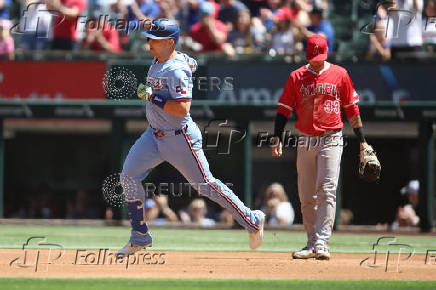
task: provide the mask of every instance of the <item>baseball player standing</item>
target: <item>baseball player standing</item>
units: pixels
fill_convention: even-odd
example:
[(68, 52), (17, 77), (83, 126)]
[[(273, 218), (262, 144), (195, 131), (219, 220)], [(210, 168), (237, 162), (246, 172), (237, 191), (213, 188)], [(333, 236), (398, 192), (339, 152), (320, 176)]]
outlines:
[(343, 123), (341, 117), (341, 105), (344, 109), (347, 117), (360, 143), (360, 149), (375, 157), (372, 148), (365, 140), (358, 105), (359, 97), (346, 70), (340, 66), (327, 62), (327, 40), (322, 35), (314, 35), (308, 39), (306, 57), (309, 63), (291, 73), (285, 85), (284, 90), (279, 100), (272, 143), (272, 155), (278, 157), (282, 155), (283, 135), (285, 125), (293, 110), (297, 115), (296, 129), (300, 132), (297, 149), (298, 192), (300, 200), (304, 226), (307, 233), (307, 245), (301, 250), (293, 253), (293, 257), (297, 259), (313, 258), (327, 260), (331, 258), (328, 245), (335, 217), (336, 205), (336, 191), (340, 169), (340, 164), (343, 147), (342, 133)]
[(196, 67), (196, 61), (183, 54), (175, 51), (175, 45), (179, 39), (180, 27), (172, 20), (161, 18), (152, 21), (151, 29), (141, 33), (149, 40), (150, 52), (154, 58), (147, 75), (147, 84), (138, 86), (138, 97), (146, 100), (146, 116), (150, 126), (135, 143), (130, 150), (124, 164), (120, 179), (125, 193), (128, 212), (132, 227), (130, 241), (116, 254), (120, 256), (129, 255), (152, 245), (152, 239), (145, 221), (144, 210), (145, 193), (141, 183), (154, 167), (165, 161), (169, 163), (179, 170), (195, 189), (202, 195), (206, 196), (232, 212), (233, 218), (249, 232), (249, 244), (251, 249), (255, 249), (260, 246), (263, 238), (264, 213), (259, 210), (252, 210), (244, 205), (238, 197), (225, 185), (219, 180), (214, 178), (209, 170), (209, 166), (202, 149), (202, 135), (196, 124), (191, 118), (189, 113), (192, 97), (192, 74), (191, 67)]

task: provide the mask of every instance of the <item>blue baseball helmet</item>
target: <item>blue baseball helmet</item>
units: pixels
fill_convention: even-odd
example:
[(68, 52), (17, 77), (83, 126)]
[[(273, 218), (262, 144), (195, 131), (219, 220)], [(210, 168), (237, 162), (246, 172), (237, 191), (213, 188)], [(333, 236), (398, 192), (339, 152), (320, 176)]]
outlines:
[(152, 21), (151, 28), (148, 30), (142, 32), (142, 35), (148, 38), (157, 39), (174, 39), (175, 43), (177, 43), (179, 38), (180, 33), (180, 29), (176, 22), (172, 20), (165, 18), (160, 18)]

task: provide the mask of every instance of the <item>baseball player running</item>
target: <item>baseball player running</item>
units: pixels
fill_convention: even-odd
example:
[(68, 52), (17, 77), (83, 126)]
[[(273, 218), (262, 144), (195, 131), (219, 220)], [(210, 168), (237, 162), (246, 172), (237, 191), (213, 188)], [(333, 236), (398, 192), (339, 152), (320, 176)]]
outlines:
[(297, 149), (298, 194), (300, 199), (304, 226), (307, 233), (307, 245), (301, 250), (293, 253), (293, 258), (302, 259), (312, 258), (328, 260), (330, 256), (328, 245), (335, 217), (336, 197), (336, 190), (340, 169), (340, 164), (343, 146), (342, 135), (341, 104), (344, 109), (347, 117), (360, 143), (360, 150), (366, 155), (376, 159), (375, 154), (365, 140), (358, 105), (359, 97), (346, 70), (340, 66), (327, 62), (327, 41), (322, 35), (314, 35), (308, 39), (306, 57), (309, 63), (291, 73), (285, 85), (284, 90), (279, 100), (272, 143), (272, 155), (278, 157), (282, 155), (283, 135), (285, 125), (293, 110), (297, 115), (296, 129), (300, 132)]
[[(175, 51), (175, 45), (178, 40), (180, 32), (179, 26), (172, 20), (161, 18), (152, 21), (151, 29), (141, 33), (149, 40), (150, 52), (154, 59), (148, 71), (146, 85), (140, 85), (138, 89), (138, 97), (146, 100), (146, 115), (150, 126), (140, 137), (131, 148), (126, 158), (121, 175), (121, 184), (126, 195), (126, 201), (132, 228), (130, 239), (126, 245), (116, 253), (120, 256), (129, 255), (152, 245), (152, 239), (145, 221), (144, 210), (145, 191), (141, 183), (154, 167), (165, 161), (177, 168), (198, 192), (230, 210), (235, 220), (249, 232), (249, 247), (254, 250), (262, 244), (265, 214), (259, 210), (252, 210), (244, 205), (238, 197), (225, 185), (219, 180), (214, 178), (209, 170), (209, 166), (202, 149), (202, 135), (196, 124), (191, 118), (189, 113), (192, 96), (192, 68), (196, 67), (196, 61), (183, 54)], [(135, 185), (132, 191), (132, 181)]]

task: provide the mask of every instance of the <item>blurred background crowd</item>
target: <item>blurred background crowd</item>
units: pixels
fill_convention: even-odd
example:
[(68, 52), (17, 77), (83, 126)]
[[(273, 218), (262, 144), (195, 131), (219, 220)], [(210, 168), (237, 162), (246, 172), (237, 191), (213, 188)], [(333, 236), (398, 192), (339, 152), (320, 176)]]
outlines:
[[(7, 213), (8, 216), (14, 218), (40, 218), (93, 219), (103, 219), (110, 220), (114, 219), (114, 209), (108, 206), (103, 213), (104, 206), (98, 194), (94, 194), (83, 189), (79, 190), (72, 194), (68, 194), (68, 198), (64, 198), (60, 195), (53, 199), (53, 191), (48, 184), (42, 184), (37, 188), (35, 196), (27, 196), (27, 201), (19, 203), (19, 206), (14, 207), (15, 211)], [(165, 194), (154, 194), (148, 194), (145, 204), (146, 221), (161, 225), (173, 222), (195, 225), (202, 227), (213, 227), (218, 223), (231, 227), (240, 227), (234, 220), (230, 211), (222, 208), (210, 201), (202, 198), (197, 195), (185, 200), (180, 206), (175, 206), (169, 199), (169, 195)], [(295, 216), (294, 208), (289, 201), (283, 185), (279, 183), (272, 183), (260, 192), (258, 196), (257, 207), (262, 209), (267, 214), (267, 225), (291, 226), (294, 222)]]
[[(36, 61), (41, 54), (54, 56), (74, 54), (122, 58), (126, 57), (143, 58), (149, 48), (146, 40), (140, 37), (141, 29), (147, 29), (151, 19), (163, 17), (174, 19), (179, 23), (182, 31), (176, 48), (199, 57), (222, 57), (235, 60), (259, 56), (278, 57), (298, 63), (304, 61), (305, 40), (314, 33), (321, 34), (327, 38), (331, 55), (338, 61), (345, 56), (362, 63), (366, 61), (384, 62), (411, 59), (431, 67), (434, 63), (426, 59), (436, 57), (436, 0), (214, 0), (0, 0), (0, 60), (26, 60), (26, 54)], [(42, 143), (33, 151), (27, 149), (29, 140), (10, 138), (6, 155), (9, 160), (7, 175), (6, 216), (24, 218), (96, 218), (117, 219), (101, 198), (101, 193), (95, 186), (71, 185), (71, 181), (85, 176), (98, 183), (107, 176), (107, 163), (92, 171), (85, 163), (82, 168), (76, 164), (64, 172), (57, 170), (75, 161), (74, 155), (68, 155), (68, 161), (57, 159), (63, 152), (52, 153), (51, 144), (58, 144), (59, 140)], [(196, 197), (185, 199), (168, 199), (168, 196), (156, 195), (146, 201), (147, 219), (159, 223), (176, 221), (211, 226), (219, 222), (234, 226), (232, 214)], [(301, 222), (297, 191), (288, 185), (288, 195), (280, 183), (262, 184), (256, 194), (254, 208), (262, 208), (267, 214), (269, 224), (286, 225)], [(395, 70), (402, 87), (391, 83), (393, 73), (379, 74), (388, 85), (375, 87), (373, 81), (378, 75), (367, 77), (367, 66), (353, 71), (360, 77), (359, 83), (367, 92), (369, 87), (382, 98), (392, 95), (394, 100), (403, 98), (403, 87), (411, 83), (410, 94), (416, 94), (415, 99), (433, 98), (431, 86), (416, 86), (409, 78), (409, 71), (422, 68), (418, 66), (405, 66)], [(395, 201), (388, 223), (393, 227), (419, 225), (416, 213), (419, 184), (414, 181), (400, 189), (395, 185), (390, 196)], [(64, 135), (65, 142), (62, 146), (78, 153), (78, 144), (83, 144), (83, 156), (91, 148), (97, 148), (87, 157), (103, 155), (102, 161), (111, 159), (102, 153), (95, 140), (106, 141), (102, 139), (80, 138), (89, 143), (74, 143)], [(23, 166), (21, 162), (34, 159), (38, 156), (49, 156), (55, 170), (39, 174), (39, 167), (31, 174), (19, 175), (32, 165)], [(401, 145), (411, 162), (418, 163), (410, 150), (419, 144), (387, 140), (386, 148)], [(363, 222), (364, 218), (353, 208), (354, 213), (344, 208), (340, 214), (342, 223)], [(46, 178), (52, 185), (28, 182), (33, 174), (34, 181)], [(359, 200), (350, 198), (349, 208), (361, 206)], [(264, 64), (253, 58), (258, 66), (252, 72), (259, 74)], [(251, 81), (240, 88), (258, 89)], [(395, 177), (386, 182), (404, 183), (403, 179)], [(265, 178), (265, 170), (257, 175), (267, 180), (278, 180), (275, 178)], [(34, 134), (33, 145), (43, 139)], [(33, 190), (28, 192), (23, 177)], [(428, 73), (415, 73), (417, 79)], [(231, 174), (238, 181), (236, 169)], [(263, 72), (267, 74), (271, 70), (268, 66)], [(20, 78), (16, 87), (23, 86)], [(62, 192), (52, 188), (63, 187)], [(402, 94), (396, 99), (397, 90)], [(83, 174), (84, 170), (90, 170), (89, 174)], [(408, 72), (400, 74), (401, 69)], [(397, 12), (406, 11), (406, 15)], [(371, 84), (362, 84), (365, 80)]]
[[(110, 221), (114, 219), (114, 209), (110, 207), (104, 207), (98, 195), (83, 189), (79, 190), (73, 194), (69, 194), (67, 199), (60, 196), (53, 198), (53, 193), (48, 184), (41, 184), (36, 191), (37, 193), (25, 202), (13, 207), (15, 211), (6, 214), (11, 218), (29, 218), (104, 219)], [(232, 213), (228, 209), (223, 209), (212, 202), (197, 195), (184, 200), (178, 207), (169, 198), (169, 194), (148, 194), (145, 204), (146, 221), (159, 225), (164, 225), (170, 223), (180, 223), (202, 227), (213, 227), (219, 224), (229, 227), (239, 227), (232, 217)], [(296, 220), (296, 213), (282, 184), (275, 182), (261, 189), (256, 196), (256, 208), (260, 208), (266, 215), (266, 224), (272, 226), (291, 226)], [(403, 186), (392, 201), (395, 207), (395, 212), (392, 212), (391, 223), (378, 223), (377, 225), (386, 229), (396, 229), (407, 226), (419, 226), (420, 220), (416, 212), (418, 208), (419, 180), (411, 180)], [(340, 209), (341, 225), (349, 225), (353, 223), (354, 213), (349, 209)]]
[[(434, 55), (436, 43), (436, 0), (395, 0), (387, 1), (365, 0), (185, 0), (0, 0), (0, 60), (13, 60), (15, 53), (37, 50), (96, 51), (116, 54), (123, 53), (139, 54), (148, 48), (146, 40), (142, 39), (139, 33), (141, 29), (147, 29), (148, 20), (164, 17), (174, 19), (181, 25), (182, 36), (178, 45), (180, 49), (193, 53), (223, 54), (230, 58), (240, 55), (255, 54), (282, 55), (298, 53), (304, 50), (305, 39), (314, 33), (325, 35), (328, 39), (330, 53), (348, 54), (356, 56), (362, 55), (369, 60), (387, 61), (404, 53), (413, 53), (413, 57), (425, 57)], [(414, 20), (410, 25), (399, 26), (404, 33), (398, 34), (392, 23), (399, 17), (394, 11), (409, 10)], [(372, 34), (362, 33), (363, 29)]]

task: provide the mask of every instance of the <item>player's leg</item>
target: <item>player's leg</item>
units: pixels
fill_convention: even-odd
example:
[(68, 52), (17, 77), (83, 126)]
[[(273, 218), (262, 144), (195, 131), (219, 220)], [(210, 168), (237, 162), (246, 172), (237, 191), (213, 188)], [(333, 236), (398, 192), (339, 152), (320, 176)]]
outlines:
[(316, 204), (315, 195), (316, 189), (315, 182), (317, 171), (316, 148), (308, 145), (308, 142), (311, 142), (311, 137), (307, 136), (302, 136), (300, 140), (302, 141), (297, 148), (297, 170), (298, 192), (301, 205), (301, 210), (303, 219), (303, 223), (307, 234), (307, 246), (300, 251), (294, 252), (293, 257), (296, 258), (310, 258), (314, 257), (314, 245), (316, 238), (315, 234), (316, 232)]
[(199, 193), (218, 203), (224, 208), (229, 209), (236, 221), (251, 233), (259, 232), (263, 228), (264, 214), (260, 211), (254, 211), (244, 205), (244, 203), (225, 185), (219, 180), (214, 178), (209, 169), (209, 165), (202, 149), (202, 140), (201, 133), (195, 123), (190, 123), (187, 130), (180, 135), (168, 137), (161, 143), (159, 143), (159, 148), (164, 158), (180, 171)]
[(318, 168), (316, 185), (317, 187), (317, 211), (316, 234), (316, 241), (315, 246), (318, 258), (323, 259), (329, 259), (330, 255), (328, 245), (334, 223), (336, 208), (336, 192), (340, 169), (340, 165), (343, 146), (342, 145), (342, 133), (338, 132), (329, 136), (324, 136), (317, 158), (318, 162)]
[[(163, 161), (158, 150), (155, 138), (151, 129), (147, 129), (135, 143), (131, 148), (125, 160), (120, 178), (121, 184), (123, 188), (123, 193), (125, 194), (128, 213), (132, 228), (131, 233), (131, 237), (127, 247), (131, 247), (130, 243), (142, 247), (151, 245), (152, 241), (151, 235), (148, 232), (148, 228), (145, 221), (145, 210), (144, 205), (146, 197), (144, 189), (141, 182), (149, 173), (152, 169)], [(125, 250), (130, 250), (130, 248)]]

